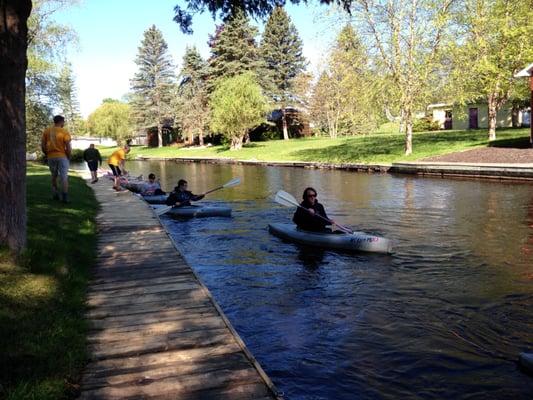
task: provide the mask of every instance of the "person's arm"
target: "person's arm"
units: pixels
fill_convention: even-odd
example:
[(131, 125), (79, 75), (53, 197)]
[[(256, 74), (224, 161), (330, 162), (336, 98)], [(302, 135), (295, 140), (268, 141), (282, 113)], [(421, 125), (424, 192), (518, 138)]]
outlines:
[(72, 148), (71, 147), (71, 143), (69, 140), (65, 145), (65, 153), (67, 158), (70, 159), (71, 157)]
[(205, 194), (199, 195), (195, 195), (191, 193), (191, 200), (194, 201), (198, 201), (204, 198), (205, 196)]
[(43, 153), (46, 157), (47, 154), (46, 143), (46, 135), (44, 132), (41, 139), (41, 149)]

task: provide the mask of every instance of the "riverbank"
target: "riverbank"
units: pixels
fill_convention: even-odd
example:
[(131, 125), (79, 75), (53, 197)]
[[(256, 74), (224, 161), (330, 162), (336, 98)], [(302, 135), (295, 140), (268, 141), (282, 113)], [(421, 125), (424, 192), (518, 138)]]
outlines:
[[(393, 163), (418, 161), (430, 157), (435, 157), (477, 148), (488, 148), (487, 132), (483, 130), (474, 130), (470, 131), (443, 131), (415, 133), (413, 137), (413, 155), (404, 156), (404, 136), (400, 134), (374, 134), (365, 136), (347, 137), (333, 139), (321, 137), (285, 140), (275, 140), (263, 142), (253, 142), (239, 150), (231, 151), (225, 146), (197, 147), (173, 147), (151, 148), (143, 146), (134, 146), (127, 158), (132, 159), (183, 159), (192, 158), (248, 161), (337, 164), (389, 165)], [(503, 129), (497, 131), (498, 140), (490, 144), (491, 147), (515, 145), (520, 146), (528, 142), (529, 130), (525, 129)], [(114, 149), (101, 149), (103, 157), (108, 156)]]
[(63, 204), (51, 199), (49, 171), (47, 167), (29, 163), (27, 175), (28, 227), (28, 248), (19, 260), (13, 260), (6, 250), (0, 252), (0, 335), (0, 352), (2, 359), (0, 366), (0, 398), (12, 399), (55, 399), (73, 397), (77, 392), (80, 372), (86, 361), (86, 322), (83, 314), (87, 281), (90, 267), (94, 264), (96, 244), (96, 229), (95, 218), (98, 206), (92, 191), (79, 176), (70, 176), (70, 204)]

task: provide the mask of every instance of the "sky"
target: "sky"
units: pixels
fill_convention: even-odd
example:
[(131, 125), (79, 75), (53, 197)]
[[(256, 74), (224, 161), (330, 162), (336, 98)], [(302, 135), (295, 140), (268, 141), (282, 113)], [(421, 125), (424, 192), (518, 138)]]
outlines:
[[(55, 20), (59, 23), (72, 27), (78, 34), (78, 44), (73, 44), (68, 50), (68, 59), (72, 64), (77, 87), (81, 113), (85, 118), (100, 105), (103, 99), (108, 98), (120, 99), (129, 91), (130, 81), (137, 69), (134, 61), (145, 30), (154, 25), (161, 30), (175, 64), (179, 68), (186, 46), (196, 46), (205, 60), (209, 55), (209, 49), (207, 45), (208, 35), (214, 33), (215, 23), (209, 13), (195, 16), (193, 20), (193, 35), (182, 34), (178, 25), (172, 19), (174, 15), (173, 8), (180, 0), (82, 0), (80, 4), (72, 6), (55, 14)], [(314, 73), (321, 70), (329, 46), (334, 39), (338, 27), (328, 15), (332, 11), (329, 7), (317, 5), (287, 5), (286, 10), (297, 29), (304, 45), (304, 54), (309, 61), (308, 70)], [(262, 22), (255, 22), (262, 33), (263, 26)]]

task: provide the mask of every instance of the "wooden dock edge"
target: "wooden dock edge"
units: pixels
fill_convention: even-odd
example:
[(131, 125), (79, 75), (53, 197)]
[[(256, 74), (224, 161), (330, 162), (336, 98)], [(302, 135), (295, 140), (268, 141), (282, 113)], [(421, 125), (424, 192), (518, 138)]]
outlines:
[[(233, 336), (247, 358), (255, 368), (266, 385), (273, 394), (276, 399), (281, 400), (285, 400), (283, 393), (279, 391), (253, 355), (250, 351), (221, 308), (210, 291), (193, 268), (189, 265), (193, 275), (198, 282), (202, 290), (216, 309), (225, 324)], [(166, 227), (161, 221), (160, 216), (154, 212), (161, 226), (170, 240), (177, 252), (181, 254), (181, 253), (172, 236)], [(150, 208), (150, 204), (144, 203)], [(139, 201), (144, 201), (139, 198)], [(188, 264), (185, 259), (183, 260)]]

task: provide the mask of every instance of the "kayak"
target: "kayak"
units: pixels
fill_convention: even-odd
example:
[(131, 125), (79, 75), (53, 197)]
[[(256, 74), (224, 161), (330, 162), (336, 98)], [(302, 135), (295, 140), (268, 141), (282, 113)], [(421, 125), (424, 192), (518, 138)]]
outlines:
[(529, 373), (529, 374), (533, 374), (533, 353), (529, 353), (523, 352), (521, 354), (520, 352), (519, 362), (523, 369)]
[(231, 217), (232, 210), (228, 207), (212, 206), (207, 206), (193, 205), (191, 206), (175, 207), (166, 212), (165, 215), (184, 218), (215, 217), (217, 216), (222, 217)]
[(274, 235), (282, 239), (301, 244), (331, 249), (386, 253), (392, 253), (392, 245), (391, 241), (385, 238), (368, 234), (363, 232), (343, 233), (327, 233), (306, 231), (298, 229), (295, 225), (283, 223), (273, 223), (269, 225), (269, 232)]
[(168, 195), (150, 195), (142, 196), (141, 194), (142, 199), (143, 199), (150, 204), (165, 204), (168, 197)]

